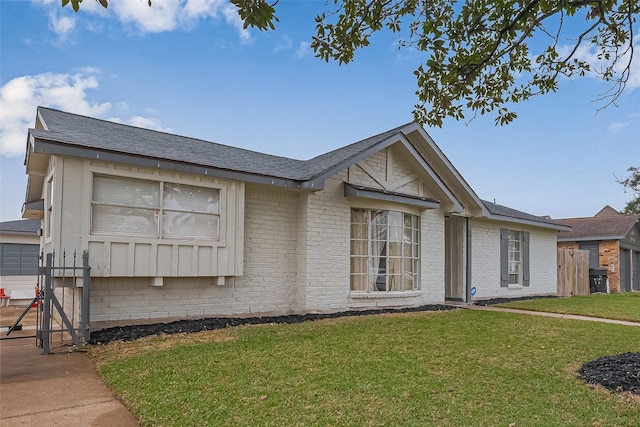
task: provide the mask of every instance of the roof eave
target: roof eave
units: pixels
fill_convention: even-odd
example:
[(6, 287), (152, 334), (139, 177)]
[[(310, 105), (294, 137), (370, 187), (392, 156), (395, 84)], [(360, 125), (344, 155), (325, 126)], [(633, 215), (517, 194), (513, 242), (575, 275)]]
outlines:
[(558, 242), (578, 242), (593, 241), (616, 240), (623, 240), (627, 237), (626, 236), (592, 236), (573, 238), (575, 237), (568, 237), (558, 238)]
[(538, 227), (552, 229), (559, 231), (571, 231), (571, 227), (566, 226), (562, 225), (536, 221), (532, 220), (511, 217), (503, 215), (494, 214), (490, 214), (484, 218), (499, 221), (508, 222)]
[(35, 138), (34, 143), (34, 152), (82, 158), (127, 164), (154, 169), (170, 170), (178, 172), (222, 178), (231, 180), (273, 185), (294, 189), (300, 189), (304, 188), (301, 181), (281, 177), (256, 174), (234, 170), (222, 169), (203, 165), (142, 156), (125, 153), (114, 152), (92, 148), (81, 147), (67, 143)]

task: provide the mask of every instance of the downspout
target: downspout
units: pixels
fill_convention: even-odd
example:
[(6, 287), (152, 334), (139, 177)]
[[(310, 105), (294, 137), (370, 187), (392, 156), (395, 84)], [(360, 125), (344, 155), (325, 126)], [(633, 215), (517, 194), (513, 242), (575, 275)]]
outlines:
[(472, 272), (472, 222), (471, 217), (466, 217), (466, 271), (465, 278), (466, 276), (465, 303), (471, 303)]

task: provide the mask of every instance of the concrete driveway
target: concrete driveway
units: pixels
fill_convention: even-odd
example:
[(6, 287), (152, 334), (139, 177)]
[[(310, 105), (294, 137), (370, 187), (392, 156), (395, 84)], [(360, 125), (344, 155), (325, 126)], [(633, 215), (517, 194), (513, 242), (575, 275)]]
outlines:
[[(42, 356), (41, 349), (35, 346), (35, 338), (0, 340), (0, 427), (19, 426), (138, 426), (137, 421), (103, 383), (86, 354), (81, 352), (70, 352), (70, 347), (56, 344), (55, 334), (52, 346), (52, 354)], [(5, 326), (19, 317), (25, 307), (0, 307), (0, 326)], [(11, 332), (10, 337), (35, 335), (35, 313), (33, 309), (22, 322), (23, 330)], [(6, 338), (7, 328), (0, 328), (0, 338)]]

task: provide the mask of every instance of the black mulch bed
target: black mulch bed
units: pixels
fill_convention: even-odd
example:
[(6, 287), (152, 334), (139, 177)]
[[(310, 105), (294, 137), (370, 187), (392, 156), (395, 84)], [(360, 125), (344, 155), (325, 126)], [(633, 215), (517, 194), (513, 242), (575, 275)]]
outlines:
[(494, 298), (483, 300), (477, 300), (473, 302), (474, 305), (483, 306), (487, 306), (517, 301), (536, 299), (559, 298), (554, 295), (542, 295), (540, 296), (530, 296), (511, 298)]
[(151, 335), (188, 333), (199, 332), (243, 325), (272, 324), (276, 323), (291, 324), (324, 319), (392, 313), (400, 313), (430, 311), (441, 311), (455, 309), (455, 307), (437, 304), (439, 305), (426, 305), (418, 307), (410, 307), (399, 309), (384, 309), (338, 312), (339, 313), (295, 315), (239, 318), (211, 318), (180, 320), (167, 323), (158, 323), (146, 325), (137, 325), (109, 328), (91, 333), (89, 343), (95, 345), (104, 344), (114, 341), (130, 341)]
[(589, 384), (599, 384), (611, 391), (616, 392), (623, 392), (627, 391), (640, 396), (640, 352), (629, 352), (617, 355), (607, 356), (585, 363), (578, 372), (581, 377)]

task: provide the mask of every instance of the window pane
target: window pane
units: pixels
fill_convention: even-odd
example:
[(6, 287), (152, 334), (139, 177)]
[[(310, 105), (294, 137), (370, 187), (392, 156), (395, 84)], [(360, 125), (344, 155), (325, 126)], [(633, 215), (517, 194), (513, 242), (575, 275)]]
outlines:
[(368, 239), (368, 228), (367, 224), (352, 224), (351, 227), (351, 238), (362, 239)]
[(374, 224), (387, 225), (387, 220), (388, 216), (386, 211), (371, 211), (371, 223)]
[(367, 224), (368, 222), (368, 212), (365, 210), (353, 209), (351, 212), (351, 223)]
[(402, 275), (396, 275), (390, 275), (389, 278), (389, 291), (401, 291), (402, 289)]
[(404, 238), (402, 227), (390, 226), (389, 229), (389, 241), (398, 242), (404, 241), (403, 240), (403, 236)]
[(110, 233), (119, 234), (126, 234), (142, 236), (157, 237), (157, 218), (156, 211), (151, 209), (130, 208), (98, 205), (92, 206), (91, 233), (104, 234)]
[(163, 208), (175, 210), (210, 213), (219, 213), (219, 190), (215, 189), (170, 183), (165, 183), (163, 193)]
[(366, 291), (367, 289), (367, 276), (365, 275), (351, 275), (351, 282), (350, 286), (352, 291)]
[(397, 227), (402, 228), (403, 224), (403, 214), (399, 212), (388, 212), (388, 223), (390, 227)]
[(385, 225), (372, 225), (371, 230), (371, 239), (373, 240), (386, 241), (387, 239), (387, 226)]
[(197, 238), (218, 239), (218, 227), (219, 219), (217, 215), (212, 215), (181, 212), (165, 211), (163, 218), (163, 237), (172, 238)]
[(389, 251), (388, 255), (391, 257), (401, 257), (402, 255), (402, 244), (393, 242), (389, 244)]
[(388, 263), (388, 272), (391, 274), (401, 274), (402, 272), (402, 259), (400, 258), (389, 258)]
[(519, 268), (520, 264), (516, 262), (509, 262), (508, 266), (509, 268), (509, 273), (519, 273)]
[(366, 276), (367, 272), (367, 268), (368, 260), (366, 257), (352, 257), (351, 260), (351, 270), (352, 274), (362, 274)]
[(366, 256), (368, 253), (368, 241), (366, 240), (352, 240), (351, 243), (351, 255), (362, 255)]
[(150, 207), (155, 208), (159, 206), (159, 184), (155, 182), (136, 179), (107, 176), (94, 176), (93, 183), (93, 201), (102, 203), (123, 205), (139, 207)]
[(401, 290), (408, 291), (415, 289), (414, 288), (414, 283), (415, 275), (404, 272), (406, 273), (403, 276), (403, 289)]

